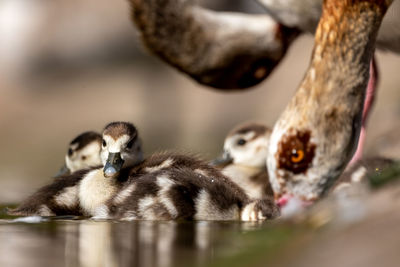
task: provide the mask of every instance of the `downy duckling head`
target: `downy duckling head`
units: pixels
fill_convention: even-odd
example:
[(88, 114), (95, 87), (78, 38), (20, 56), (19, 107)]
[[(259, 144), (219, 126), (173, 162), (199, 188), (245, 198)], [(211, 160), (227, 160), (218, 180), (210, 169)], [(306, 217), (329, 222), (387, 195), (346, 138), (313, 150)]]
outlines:
[(214, 165), (225, 165), (230, 163), (252, 167), (261, 168), (266, 167), (266, 160), (271, 129), (263, 124), (254, 122), (242, 124), (233, 129), (226, 138), (224, 144), (224, 151), (221, 159), (218, 159), (213, 162)]
[(88, 131), (79, 135), (70, 142), (67, 153), (65, 157), (65, 164), (55, 176), (55, 177), (59, 177), (65, 174), (69, 174), (79, 170), (100, 165), (101, 165), (100, 153), (101, 147), (101, 142), (102, 138), (100, 134), (96, 132), (92, 131)]
[(104, 129), (103, 134), (101, 154), (101, 158), (104, 168), (104, 177), (115, 177), (119, 172), (123, 168), (134, 166), (143, 160), (143, 155), (140, 138), (138, 136), (138, 132), (136, 128), (133, 124), (126, 122), (111, 122)]

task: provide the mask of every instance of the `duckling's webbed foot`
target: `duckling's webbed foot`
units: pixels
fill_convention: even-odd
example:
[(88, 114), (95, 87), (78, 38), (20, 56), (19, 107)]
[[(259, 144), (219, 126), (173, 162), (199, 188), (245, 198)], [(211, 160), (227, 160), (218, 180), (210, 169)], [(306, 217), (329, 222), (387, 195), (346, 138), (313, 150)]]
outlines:
[(280, 209), (275, 203), (274, 199), (272, 197), (270, 198), (265, 198), (251, 202), (244, 207), (241, 213), (241, 220), (244, 221), (260, 221), (269, 219), (273, 219), (279, 216), (280, 214)]

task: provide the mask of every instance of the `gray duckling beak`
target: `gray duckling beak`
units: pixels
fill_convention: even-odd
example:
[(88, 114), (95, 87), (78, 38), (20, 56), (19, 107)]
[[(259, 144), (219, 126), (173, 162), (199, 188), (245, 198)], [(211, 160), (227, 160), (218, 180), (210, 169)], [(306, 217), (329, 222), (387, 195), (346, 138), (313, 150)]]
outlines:
[(233, 162), (233, 158), (231, 156), (229, 152), (225, 151), (224, 152), (220, 157), (215, 159), (210, 162), (210, 166), (211, 165), (218, 168), (222, 168), (228, 165)]
[(70, 174), (70, 172), (65, 163), (60, 169), (53, 177), (54, 178), (58, 178), (64, 175)]
[(115, 177), (120, 171), (123, 165), (124, 161), (121, 157), (121, 154), (119, 153), (109, 153), (109, 155), (105, 165), (103, 171), (105, 177), (110, 178)]

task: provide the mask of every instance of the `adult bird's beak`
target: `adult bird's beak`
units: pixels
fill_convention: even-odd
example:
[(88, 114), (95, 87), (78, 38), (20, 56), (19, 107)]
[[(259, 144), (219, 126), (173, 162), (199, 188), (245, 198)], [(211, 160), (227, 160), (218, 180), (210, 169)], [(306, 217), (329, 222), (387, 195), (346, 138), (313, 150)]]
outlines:
[(119, 153), (109, 153), (109, 155), (103, 170), (104, 174), (105, 177), (110, 178), (114, 177), (118, 174), (121, 169), (124, 162), (125, 161), (121, 158), (121, 154)]
[(70, 173), (69, 170), (65, 164), (60, 168), (60, 170), (52, 177), (54, 178), (58, 178), (62, 176)]
[(211, 165), (218, 168), (222, 168), (233, 162), (233, 159), (229, 153), (230, 152), (225, 151), (224, 152), (221, 157), (217, 158), (210, 162)]
[(281, 196), (276, 200), (276, 203), (279, 207), (281, 211), (281, 216), (285, 218), (291, 217), (305, 211), (305, 209), (312, 205), (313, 201), (308, 200), (304, 200), (298, 197), (289, 194), (285, 194)]

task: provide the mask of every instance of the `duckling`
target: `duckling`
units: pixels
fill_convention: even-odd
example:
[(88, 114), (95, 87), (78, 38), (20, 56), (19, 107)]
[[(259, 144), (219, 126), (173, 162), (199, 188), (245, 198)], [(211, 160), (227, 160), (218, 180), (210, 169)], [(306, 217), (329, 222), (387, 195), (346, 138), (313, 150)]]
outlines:
[(86, 169), (91, 167), (100, 166), (101, 164), (100, 152), (101, 150), (102, 137), (99, 133), (92, 131), (88, 131), (79, 135), (70, 142), (67, 153), (65, 156), (65, 164), (55, 176), (57, 178), (63, 175), (70, 174), (79, 170)]
[(127, 122), (112, 122), (107, 125), (103, 131), (102, 148), (100, 154), (101, 159), (104, 167), (95, 169), (85, 174), (80, 183), (79, 182), (78, 196), (80, 207), (84, 215), (91, 216), (95, 213), (96, 209), (101, 206), (117, 192), (127, 180), (126, 171), (143, 161), (143, 155), (141, 143), (136, 127), (132, 124)]
[(272, 197), (255, 200), (248, 197), (242, 189), (222, 174), (216, 171), (214, 176), (209, 173), (192, 171), (194, 169), (183, 166), (176, 168), (165, 168), (130, 179), (130, 183), (125, 185), (123, 189), (102, 208), (97, 210), (96, 218), (111, 218), (121, 220), (175, 220), (179, 219), (192, 220), (231, 220), (256, 221), (275, 218), (279, 215), (279, 210)]
[(270, 136), (272, 130), (268, 127), (260, 123), (251, 122), (242, 124), (234, 128), (227, 136), (224, 143), (224, 152), (222, 158), (213, 162), (213, 164), (217, 165), (227, 164), (222, 168), (222, 173), (228, 177), (245, 191), (248, 196), (255, 199), (259, 199), (264, 197), (273, 196), (273, 192), (269, 182), (269, 178), (266, 166), (266, 162), (268, 147)]
[[(218, 170), (204, 161), (193, 156), (164, 152), (153, 154), (142, 162), (130, 168), (122, 168), (116, 164), (106, 163), (104, 169), (104, 175), (108, 173), (107, 166), (118, 172), (121, 180), (127, 181), (105, 205), (92, 209), (94, 218), (111, 218), (125, 220), (143, 219), (154, 220), (176, 219), (237, 220), (260, 220), (278, 216), (279, 210), (272, 197), (266, 197), (256, 201), (249, 198), (243, 190)], [(115, 140), (112, 153), (118, 153), (125, 150), (126, 143)], [(89, 195), (89, 193), (81, 195)]]
[[(15, 209), (9, 211), (9, 214), (14, 215), (26, 216), (31, 215), (50, 216), (59, 215), (85, 215), (90, 216), (94, 211), (97, 206), (102, 204), (115, 193), (124, 181), (118, 178), (121, 168), (129, 168), (142, 161), (143, 155), (141, 148), (141, 143), (135, 126), (129, 123), (114, 122), (107, 125), (104, 129), (103, 133), (101, 153), (100, 152), (103, 167), (94, 167), (87, 169), (77, 171), (69, 175), (65, 175), (58, 178), (50, 184), (43, 187), (25, 200)], [(114, 154), (114, 148), (119, 145), (124, 146), (124, 150)]]
[(315, 37), (315, 45), (310, 65), (303, 80), (291, 101), (275, 125), (271, 137), (268, 155), (268, 170), (272, 187), (277, 198), (294, 196), (304, 201), (313, 201), (318, 199), (326, 193), (335, 182), (351, 158), (356, 148), (360, 132), (364, 100), (369, 76), (370, 64), (374, 51), (376, 37), (381, 21), (391, 1), (374, 1), (368, 0), (350, 1), (324, 0), (322, 16)]

